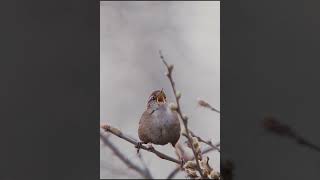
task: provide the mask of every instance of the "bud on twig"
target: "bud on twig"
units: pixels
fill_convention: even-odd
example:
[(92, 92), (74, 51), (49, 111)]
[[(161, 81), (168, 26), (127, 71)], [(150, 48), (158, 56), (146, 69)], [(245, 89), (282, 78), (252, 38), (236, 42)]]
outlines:
[(210, 104), (203, 100), (198, 98), (197, 102), (198, 100), (198, 105), (202, 107), (204, 107), (212, 110), (213, 111), (220, 113), (220, 111), (212, 107)]
[(196, 137), (192, 137), (193, 145), (193, 146), (195, 149), (196, 151), (199, 147), (199, 142), (197, 138)]
[(169, 106), (172, 111), (177, 111), (178, 108), (176, 104), (174, 103), (170, 103)]
[(183, 167), (187, 169), (195, 169), (197, 165), (195, 162), (191, 161), (187, 161), (184, 165)]
[(198, 176), (195, 170), (190, 169), (186, 169), (186, 172), (189, 177), (193, 178), (198, 177)]
[(294, 137), (296, 136), (294, 131), (287, 125), (280, 122), (274, 117), (272, 116), (267, 116), (269, 117), (265, 117), (263, 123), (263, 127), (271, 132), (272, 132), (278, 135), (283, 136)]
[(201, 99), (198, 99), (198, 104), (203, 107), (210, 108), (211, 107), (210, 104), (205, 101)]
[(176, 96), (179, 100), (181, 97), (181, 92), (179, 91), (176, 92)]
[(182, 128), (181, 133), (183, 136), (187, 136), (186, 129), (184, 128)]
[(185, 122), (186, 121), (188, 120), (188, 117), (184, 114), (183, 113), (182, 118)]
[(210, 179), (216, 180), (220, 180), (221, 178), (220, 179), (220, 174), (217, 172), (213, 170), (212, 170), (209, 176)]

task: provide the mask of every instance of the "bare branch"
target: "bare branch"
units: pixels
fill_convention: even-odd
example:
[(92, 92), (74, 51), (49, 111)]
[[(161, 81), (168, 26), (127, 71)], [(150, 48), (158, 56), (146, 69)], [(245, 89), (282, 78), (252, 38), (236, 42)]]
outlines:
[[(181, 167), (179, 167), (175, 168), (168, 176), (167, 179), (172, 179), (181, 169)], [(215, 148), (211, 147), (210, 147), (206, 149), (201, 153), (204, 154), (205, 154), (214, 150), (217, 150)], [(196, 158), (194, 157), (193, 157), (189, 160), (192, 161)]]
[(140, 152), (137, 154), (140, 160), (144, 167), (145, 171), (148, 176), (152, 178), (152, 177), (151, 173), (144, 160), (142, 156), (141, 152)]
[(181, 97), (181, 93), (176, 91), (175, 84), (172, 77), (173, 65), (168, 65), (163, 56), (161, 51), (159, 51), (160, 57), (163, 62), (165, 65), (168, 71), (166, 74), (171, 84), (176, 101), (177, 106), (177, 110), (176, 110), (183, 122), (184, 127), (186, 132), (186, 136), (189, 142), (192, 146), (191, 147), (192, 150), (196, 161), (197, 167), (198, 172), (199, 172), (201, 177), (204, 178), (205, 178), (202, 172), (199, 162), (198, 156), (193, 146), (193, 141), (191, 137), (190, 136), (187, 124), (188, 124), (188, 120), (187, 116), (184, 116), (181, 111), (179, 100)]
[(134, 170), (144, 177), (148, 179), (152, 179), (152, 178), (151, 174), (144, 170), (138, 166), (136, 165), (127, 158), (126, 157), (125, 155), (120, 152), (118, 148), (113, 145), (114, 144), (109, 141), (108, 137), (104, 136), (100, 131), (100, 138), (104, 144), (110, 148), (117, 157), (121, 160), (130, 168)]
[[(136, 146), (138, 145), (138, 142), (135, 140), (134, 140), (121, 132), (119, 129), (112, 127), (109, 125), (102, 125), (101, 127), (102, 129), (115, 135), (120, 138), (125, 140)], [(153, 148), (144, 146), (145, 145), (141, 145), (141, 149), (151, 152), (158, 156), (159, 158), (163, 159), (176, 163), (180, 165), (181, 163), (181, 161), (173, 158), (160, 152)]]

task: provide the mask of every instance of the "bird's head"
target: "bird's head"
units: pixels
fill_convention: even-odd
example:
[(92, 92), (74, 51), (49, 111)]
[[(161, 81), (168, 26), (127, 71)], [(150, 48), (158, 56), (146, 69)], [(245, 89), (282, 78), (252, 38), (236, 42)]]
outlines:
[(157, 90), (153, 91), (149, 97), (148, 102), (147, 104), (148, 108), (156, 108), (166, 103), (166, 96), (162, 88), (161, 90)]

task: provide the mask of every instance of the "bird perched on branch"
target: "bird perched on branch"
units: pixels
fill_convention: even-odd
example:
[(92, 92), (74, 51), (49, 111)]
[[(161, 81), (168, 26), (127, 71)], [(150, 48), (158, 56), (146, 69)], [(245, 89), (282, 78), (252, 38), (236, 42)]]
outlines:
[(180, 137), (180, 130), (181, 132), (180, 124), (178, 116), (176, 112), (171, 110), (171, 109), (168, 105), (164, 91), (162, 89), (160, 90), (153, 91), (149, 97), (147, 104), (147, 109), (143, 113), (140, 120), (139, 125), (138, 134), (141, 141), (137, 147), (139, 151), (139, 149), (142, 144), (146, 144), (150, 143), (158, 145), (163, 145), (171, 143), (174, 148), (176, 144)]

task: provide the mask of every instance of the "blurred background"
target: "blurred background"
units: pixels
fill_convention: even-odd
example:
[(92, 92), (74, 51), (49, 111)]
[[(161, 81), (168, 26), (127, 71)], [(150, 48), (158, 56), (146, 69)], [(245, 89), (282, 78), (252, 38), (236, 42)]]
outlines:
[[(159, 2), (138, 1), (128, 2), (105, 1), (100, 3), (100, 110), (101, 124), (107, 123), (121, 130), (125, 133), (137, 139), (138, 135), (137, 131), (140, 118), (146, 107), (147, 99), (153, 90), (164, 88), (170, 102), (174, 101), (172, 90), (168, 79), (164, 74), (166, 70), (157, 52), (161, 50), (167, 62), (174, 65), (173, 77), (175, 81), (177, 90), (181, 91), (182, 95), (181, 102), (182, 110), (189, 118), (189, 127), (198, 135), (215, 143), (220, 142), (220, 118), (219, 114), (197, 106), (197, 98), (204, 99), (220, 111), (220, 2), (209, 1), (195, 2), (171, 2), (167, 1)], [(104, 145), (100, 143), (100, 178), (140, 178), (139, 174), (131, 170), (124, 164)], [(177, 165), (161, 159), (151, 153), (141, 150), (142, 155), (154, 178), (165, 178)], [(140, 161), (133, 145), (117, 137), (111, 136), (110, 141), (133, 161), (140, 165)], [(208, 154), (210, 162), (214, 169), (220, 170), (220, 155), (217, 151)], [(176, 157), (174, 150), (171, 145), (159, 146), (153, 146), (160, 151), (171, 156)], [(185, 178), (184, 173), (180, 173), (174, 178)], [(179, 142), (184, 143), (185, 138), (180, 138)]]

